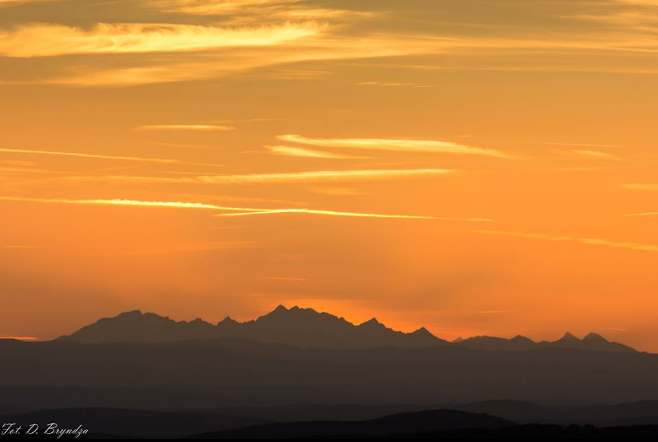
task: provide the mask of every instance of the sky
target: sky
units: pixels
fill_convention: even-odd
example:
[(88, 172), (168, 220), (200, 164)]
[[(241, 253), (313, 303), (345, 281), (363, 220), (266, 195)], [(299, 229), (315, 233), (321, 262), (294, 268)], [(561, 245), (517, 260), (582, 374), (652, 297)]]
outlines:
[(241, 0), (0, 0), (0, 335), (50, 340), (106, 316), (137, 308), (183, 320), (253, 319), (283, 304), (326, 310), (356, 323), (375, 317), (392, 328), (411, 331), (423, 326), (444, 339), (482, 335), (555, 340), (568, 331), (580, 336), (592, 331), (647, 351), (658, 351), (658, 228), (658, 125), (658, 0)]

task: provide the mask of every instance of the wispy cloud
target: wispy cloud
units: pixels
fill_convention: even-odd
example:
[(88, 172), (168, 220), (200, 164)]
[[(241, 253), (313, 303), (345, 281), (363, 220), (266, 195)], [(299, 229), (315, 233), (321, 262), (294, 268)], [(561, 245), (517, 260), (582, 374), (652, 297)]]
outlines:
[(536, 144), (551, 145), (556, 146), (577, 147), (581, 147), (604, 148), (618, 148), (622, 146), (611, 144), (606, 144), (584, 143), (578, 143), (556, 142), (543, 142)]
[(388, 82), (370, 81), (365, 82), (358, 82), (353, 84), (363, 86), (388, 87), (399, 87), (420, 88), (429, 88), (435, 86), (420, 83), (404, 82)]
[(32, 198), (0, 196), (0, 201), (41, 203), (75, 205), (140, 207), (145, 208), (164, 208), (209, 210), (236, 213), (220, 214), (214, 216), (244, 216), (261, 214), (265, 215), (280, 214), (302, 214), (341, 217), (372, 218), (405, 219), (418, 219), (452, 221), (479, 222), (487, 222), (492, 220), (476, 218), (462, 218), (407, 215), (399, 215), (323, 210), (292, 208), (277, 209), (230, 207), (210, 204), (181, 202), (162, 202), (118, 199), (93, 199), (85, 200)]
[(619, 156), (597, 150), (585, 149), (575, 149), (571, 150), (559, 150), (555, 152), (568, 156), (574, 157), (594, 159), (605, 160), (613, 160), (618, 161), (624, 159)]
[(136, 127), (134, 131), (207, 131), (232, 131), (236, 127), (220, 125), (196, 124), (171, 124), (169, 125), (147, 125)]
[[(381, 37), (365, 38), (354, 41), (342, 38), (321, 38), (320, 30), (318, 35), (289, 42), (285, 44), (256, 47), (245, 47), (240, 50), (193, 54), (187, 53), (164, 58), (156, 57), (147, 57), (131, 60), (129, 65), (125, 65), (128, 59), (123, 58), (124, 63), (116, 67), (99, 66), (93, 63), (85, 63), (68, 67), (58, 75), (49, 75), (44, 78), (36, 79), (4, 81), (4, 84), (40, 84), (63, 85), (79, 87), (117, 87), (223, 78), (230, 75), (271, 66), (289, 64), (293, 66), (298, 63), (309, 62), (324, 62), (356, 59), (401, 56), (427, 52), (429, 43), (422, 39), (418, 42), (406, 42), (402, 39), (393, 39)], [(298, 69), (290, 68), (281, 76), (281, 71), (274, 76), (278, 78), (299, 79)], [(306, 76), (308, 71), (302, 69), (301, 75)], [(267, 72), (260, 72), (261, 76), (268, 76)]]
[(510, 158), (510, 156), (502, 152), (491, 149), (487, 149), (449, 142), (432, 140), (377, 138), (312, 138), (291, 134), (278, 136), (279, 139), (289, 142), (327, 148), (340, 148), (374, 150), (408, 152), (440, 153), (453, 154), (480, 155), (502, 158)]
[(599, 151), (591, 150), (585, 150), (579, 149), (581, 150), (574, 150), (573, 152), (578, 155), (585, 157), (591, 158), (611, 160), (621, 160), (622, 158), (618, 156), (608, 153)]
[(153, 145), (165, 147), (171, 147), (185, 149), (195, 149), (193, 150), (202, 149), (210, 149), (212, 146), (192, 144), (174, 143), (157, 142), (151, 141), (146, 141), (146, 143)]
[(514, 312), (511, 310), (490, 310), (488, 311), (477, 311), (476, 314), (483, 315), (491, 315), (504, 314), (510, 313)]
[(654, 217), (658, 216), (658, 212), (644, 212), (642, 213), (634, 213), (617, 216), (619, 218), (637, 218), (650, 217)]
[(25, 3), (32, 3), (47, 2), (60, 1), (64, 1), (62, 0), (0, 0), (0, 6), (12, 4)]
[(209, 26), (170, 24), (110, 24), (102, 23), (90, 30), (60, 25), (25, 25), (9, 31), (0, 32), (0, 55), (8, 57), (47, 57), (77, 54), (114, 54), (199, 51), (230, 47), (246, 47), (271, 46), (318, 34), (325, 26), (314, 22), (306, 22), (254, 28), (224, 28)]
[[(551, 17), (547, 17), (547, 25), (527, 34), (515, 32), (516, 26), (509, 26), (509, 33), (499, 32), (489, 35), (455, 33), (448, 27), (441, 33), (410, 29), (406, 27), (388, 29), (385, 18), (375, 27), (354, 19), (386, 17), (387, 13), (314, 6), (309, 1), (279, 0), (144, 0), (138, 4), (155, 7), (159, 12), (201, 15), (217, 15), (215, 22), (224, 26), (207, 25), (124, 23), (104, 23), (92, 28), (47, 24), (19, 24), (0, 32), (0, 54), (9, 57), (40, 57), (77, 54), (166, 54), (168, 56), (122, 57), (118, 63), (98, 63), (95, 57), (83, 57), (71, 64), (27, 78), (1, 78), (2, 84), (49, 84), (94, 87), (107, 86), (130, 86), (146, 84), (214, 79), (249, 70), (290, 63), (292, 74), (301, 74), (309, 67), (292, 66), (297, 63), (423, 55), (431, 56), (488, 53), (493, 50), (502, 55), (513, 55), (529, 51), (581, 54), (622, 53), (650, 56), (658, 50), (657, 41), (645, 32), (619, 32), (607, 26), (598, 26), (586, 32), (553, 32)], [(457, 69), (474, 70), (489, 69), (578, 71), (656, 73), (654, 69), (643, 64), (616, 66), (601, 62), (592, 63), (585, 61), (558, 66), (550, 60), (543, 66), (529, 66), (525, 63), (508, 66), (459, 65)], [(414, 86), (413, 82), (372, 81), (381, 85)], [(430, 69), (454, 69), (454, 65), (428, 63)], [(503, 29), (497, 24), (483, 24), (484, 29)], [(428, 29), (420, 25), (427, 17), (417, 17), (420, 29)]]
[(305, 148), (284, 146), (265, 146), (266, 149), (275, 154), (279, 155), (299, 157), (323, 159), (362, 159), (368, 157), (363, 157), (347, 155), (330, 152), (306, 149)]
[[(83, 63), (77, 66), (71, 66), (59, 75), (24, 81), (31, 82), (79, 86), (125, 86), (216, 78), (247, 70), (288, 63), (312, 62), (455, 53), (490, 50), (514, 52), (522, 50), (603, 51), (654, 52), (658, 46), (653, 40), (638, 37), (624, 40), (609, 38), (570, 41), (508, 38), (439, 37), (429, 34), (367, 34), (361, 37), (341, 33), (341, 27), (313, 21), (292, 21), (281, 25), (224, 28), (212, 26), (141, 24), (102, 24), (90, 30), (54, 25), (26, 25), (0, 34), (0, 55), (16, 57), (29, 57), (77, 54), (127, 54), (132, 53), (185, 52), (186, 57), (170, 57), (166, 59), (142, 59), (132, 66), (106, 67)], [(190, 52), (210, 51), (222, 48), (243, 48), (239, 51), (213, 52), (213, 57), (191, 57)], [(258, 14), (255, 20), (260, 23), (267, 14)]]
[(642, 31), (655, 32), (654, 24), (658, 23), (654, 8), (658, 7), (658, 0), (608, 0), (609, 6), (619, 6), (615, 8), (603, 8), (599, 14), (594, 13), (574, 14), (573, 18), (601, 23), (609, 25), (615, 25), (629, 29)]
[(490, 222), (490, 219), (470, 218), (437, 217), (429, 216), (403, 215), (390, 215), (369, 213), (349, 212), (332, 211), (308, 209), (276, 209), (272, 210), (266, 210), (255, 212), (231, 213), (215, 215), (217, 217), (232, 217), (241, 216), (264, 215), (289, 214), (302, 214), (328, 216), (364, 218), (377, 218), (400, 219), (422, 219), (431, 220), (454, 221), (477, 222)]
[(146, 4), (166, 12), (182, 13), (200, 15), (223, 15), (234, 14), (250, 7), (262, 7), (288, 5), (301, 2), (304, 0), (225, 0), (221, 1), (213, 0), (147, 0)]
[(371, 12), (331, 8), (314, 7), (303, 0), (175, 0), (146, 0), (147, 5), (166, 13), (213, 16), (221, 16), (233, 24), (246, 24), (271, 20), (298, 20), (319, 19), (323, 20), (357, 16), (368, 17), (375, 15)]
[(242, 175), (229, 175), (201, 176), (196, 178), (197, 181), (212, 184), (241, 184), (264, 183), (289, 183), (304, 182), (359, 181), (408, 178), (429, 177), (440, 176), (453, 173), (455, 171), (442, 169), (409, 169), (379, 170), (376, 169), (372, 170), (352, 170), (322, 171), (279, 173), (254, 174)]
[(229, 210), (240, 211), (263, 210), (261, 209), (241, 208), (220, 206), (220, 205), (198, 203), (182, 202), (172, 202), (148, 201), (121, 199), (57, 199), (20, 197), (0, 196), (0, 201), (28, 202), (79, 205), (95, 205), (118, 206), (148, 207), (155, 208), (201, 209), (206, 210), (225, 211)]
[(399, 179), (426, 178), (448, 175), (457, 172), (453, 170), (437, 169), (374, 169), (372, 170), (344, 170), (274, 173), (221, 175), (209, 175), (174, 177), (138, 176), (104, 176), (100, 175), (86, 176), (73, 175), (64, 178), (71, 181), (140, 183), (163, 184), (173, 184), (177, 183), (194, 184), (234, 185), (249, 184), (271, 184), (339, 182), (352, 182)]
[(658, 7), (658, 0), (608, 0), (612, 3), (619, 3), (631, 5), (642, 6), (654, 7)]
[(0, 152), (31, 155), (58, 156), (80, 158), (127, 161), (152, 163), (198, 165), (202, 163), (192, 163), (181, 160), (171, 159), (151, 158), (124, 156), (116, 156), (96, 154), (90, 154), (69, 152), (51, 151), (36, 150), (16, 149), (0, 148)]
[(555, 242), (574, 242), (589, 245), (600, 246), (638, 251), (658, 252), (658, 245), (643, 244), (630, 242), (621, 242), (595, 238), (582, 238), (567, 236), (560, 236), (544, 234), (504, 231), (495, 231), (483, 230), (474, 232), (477, 233), (491, 235), (516, 237), (521, 238), (543, 240)]
[(628, 330), (623, 328), (611, 327), (604, 327), (608, 330), (619, 332), (626, 333), (624, 332), (628, 332)]

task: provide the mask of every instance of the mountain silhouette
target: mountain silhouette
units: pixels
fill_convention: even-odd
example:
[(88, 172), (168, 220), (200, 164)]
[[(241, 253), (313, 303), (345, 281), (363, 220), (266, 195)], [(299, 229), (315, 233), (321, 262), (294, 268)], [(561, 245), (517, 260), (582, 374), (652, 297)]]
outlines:
[(479, 350), (502, 351), (522, 351), (543, 348), (560, 348), (580, 350), (630, 352), (636, 351), (625, 345), (609, 341), (597, 334), (591, 333), (581, 340), (569, 333), (555, 342), (535, 342), (525, 336), (517, 336), (511, 339), (483, 336), (456, 340), (451, 343), (435, 336), (423, 326), (410, 334), (392, 330), (374, 318), (359, 325), (352, 324), (341, 317), (298, 307), (287, 308), (281, 305), (273, 311), (255, 320), (241, 323), (228, 317), (214, 325), (201, 319), (177, 322), (167, 317), (136, 311), (126, 312), (112, 318), (104, 318), (69, 335), (59, 338), (84, 343), (130, 342), (148, 343), (222, 339), (227, 338), (247, 339), (261, 342), (274, 343), (310, 348), (358, 349), (387, 347), (406, 348), (421, 348), (442, 345)]
[(535, 342), (528, 338), (523, 336), (517, 336), (511, 339), (486, 336), (479, 336), (466, 339), (459, 339), (450, 343), (453, 345), (466, 348), (482, 350), (504, 350), (515, 351), (528, 350), (540, 348), (557, 348), (581, 350), (599, 351), (633, 352), (637, 350), (623, 344), (608, 341), (600, 335), (595, 333), (589, 333), (585, 338), (580, 339), (572, 334), (567, 332), (563, 337), (556, 341), (550, 342), (549, 341)]
[(452, 410), (430, 410), (418, 412), (398, 414), (367, 421), (325, 421), (278, 423), (198, 435), (193, 439), (291, 439), (321, 437), (326, 438), (359, 437), (381, 437), (396, 434), (443, 431), (461, 429), (488, 429), (508, 427), (515, 424), (497, 417)]
[(562, 338), (554, 342), (547, 342), (545, 341), (538, 344), (541, 347), (563, 348), (581, 350), (606, 351), (631, 352), (635, 351), (633, 348), (616, 342), (611, 342), (607, 340), (600, 335), (595, 333), (590, 333), (581, 340), (570, 333), (566, 333)]
[(320, 313), (314, 310), (295, 307), (289, 309), (279, 305), (274, 311), (255, 320), (241, 323), (228, 317), (216, 325), (197, 319), (190, 322), (177, 322), (171, 319), (154, 314), (135, 311), (123, 313), (113, 318), (106, 318), (83, 328), (69, 336), (62, 338), (80, 342), (91, 343), (114, 342), (142, 342), (147, 343), (232, 338), (249, 339), (262, 342), (279, 343), (303, 347), (326, 348), (365, 348), (386, 347), (415, 348), (446, 344), (447, 342), (434, 336), (427, 329), (422, 328), (410, 334), (392, 330), (374, 319), (356, 326), (342, 318), (326, 313)]

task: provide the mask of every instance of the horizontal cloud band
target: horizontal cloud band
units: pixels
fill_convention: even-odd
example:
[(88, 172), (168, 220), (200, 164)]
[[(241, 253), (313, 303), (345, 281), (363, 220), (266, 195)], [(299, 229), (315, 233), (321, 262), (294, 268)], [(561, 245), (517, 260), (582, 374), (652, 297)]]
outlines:
[(118, 199), (95, 199), (79, 200), (13, 197), (5, 196), (0, 197), (0, 201), (43, 203), (77, 205), (114, 206), (156, 208), (196, 209), (233, 212), (237, 212), (232, 216), (238, 216), (262, 214), (305, 214), (344, 217), (371, 218), (408, 219), (445, 220), (476, 222), (486, 222), (492, 220), (479, 218), (456, 218), (408, 215), (394, 215), (338, 211), (306, 209), (272, 209), (231, 207), (199, 203), (177, 202), (164, 202)]
[(507, 154), (496, 150), (479, 148), (450, 142), (430, 140), (408, 139), (352, 138), (345, 139), (341, 138), (311, 138), (298, 135), (281, 135), (278, 138), (284, 141), (326, 148), (344, 148), (389, 151), (414, 152), (439, 153), (459, 154), (482, 155), (503, 158), (510, 158)]
[(48, 24), (23, 26), (11, 31), (0, 32), (0, 55), (10, 57), (45, 57), (78, 54), (117, 54), (140, 53), (195, 51), (234, 47), (265, 46), (279, 45), (293, 40), (316, 35), (325, 27), (313, 21), (303, 23), (287, 23), (283, 25), (251, 28), (223, 28), (212, 26), (169, 24), (112, 24), (102, 23), (89, 30), (59, 25)]

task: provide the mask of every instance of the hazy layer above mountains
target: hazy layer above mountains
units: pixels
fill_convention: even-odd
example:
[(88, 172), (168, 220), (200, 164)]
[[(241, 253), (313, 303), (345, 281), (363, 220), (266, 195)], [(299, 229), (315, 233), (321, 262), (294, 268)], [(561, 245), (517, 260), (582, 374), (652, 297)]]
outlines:
[(155, 314), (136, 311), (123, 313), (113, 318), (106, 318), (85, 327), (68, 336), (61, 338), (84, 343), (121, 342), (137, 342), (148, 343), (235, 338), (313, 348), (376, 348), (383, 347), (420, 348), (441, 345), (483, 350), (528, 350), (542, 348), (566, 348), (586, 350), (630, 352), (635, 350), (622, 344), (608, 341), (600, 335), (591, 333), (581, 340), (568, 333), (555, 342), (535, 342), (523, 336), (508, 339), (493, 337), (475, 337), (450, 343), (433, 335), (423, 327), (412, 333), (404, 333), (390, 329), (374, 318), (360, 325), (355, 325), (342, 318), (326, 313), (319, 313), (314, 310), (295, 307), (288, 309), (280, 305), (274, 311), (255, 320), (242, 323), (227, 318), (215, 325), (198, 319), (190, 322), (179, 322)]

